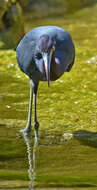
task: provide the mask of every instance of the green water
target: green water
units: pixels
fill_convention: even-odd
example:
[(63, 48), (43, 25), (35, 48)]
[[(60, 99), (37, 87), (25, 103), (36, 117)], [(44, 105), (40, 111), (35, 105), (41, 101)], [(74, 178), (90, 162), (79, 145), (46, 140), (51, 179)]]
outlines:
[(77, 12), (73, 15), (65, 17), (59, 17), (47, 19), (40, 19), (30, 22), (26, 22), (26, 31), (33, 27), (40, 25), (57, 25), (63, 27), (69, 31), (72, 37), (76, 47), (76, 59), (75, 64), (71, 72), (63, 75), (60, 79), (53, 83), (52, 81), (49, 89), (46, 82), (40, 84), (38, 94), (37, 108), (38, 110), (38, 119), (40, 123), (39, 138), (39, 145), (35, 144), (33, 130), (32, 132), (32, 136), (24, 138), (22, 134), (19, 133), (19, 130), (25, 127), (27, 120), (29, 97), (29, 81), (19, 69), (17, 65), (15, 52), (12, 50), (0, 50), (0, 189), (37, 189), (49, 187), (48, 189), (53, 190), (67, 189), (70, 190), (78, 189), (92, 190), (97, 188), (97, 112), (97, 6), (91, 8), (87, 8)]

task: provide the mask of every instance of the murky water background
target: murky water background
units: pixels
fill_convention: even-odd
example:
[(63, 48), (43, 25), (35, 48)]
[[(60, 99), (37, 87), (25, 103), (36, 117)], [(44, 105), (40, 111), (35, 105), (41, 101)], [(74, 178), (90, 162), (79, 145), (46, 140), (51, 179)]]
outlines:
[(38, 117), (40, 124), (40, 132), (38, 146), (34, 141), (34, 134), (32, 130), (32, 136), (24, 136), (18, 131), (25, 127), (27, 119), (29, 96), (29, 80), (19, 71), (16, 60), (15, 53), (13, 50), (0, 50), (0, 189), (35, 189), (46, 188), (55, 190), (65, 188), (69, 190), (77, 189), (90, 190), (96, 189), (97, 183), (97, 104), (97, 27), (97, 6), (91, 8), (87, 8), (80, 10), (72, 16), (51, 19), (37, 20), (31, 24), (27, 23), (26, 29), (27, 31), (31, 28), (38, 25), (52, 24), (61, 26), (68, 30), (71, 34), (76, 47), (76, 62), (71, 72), (63, 75), (58, 81), (51, 83), (50, 89), (45, 82), (40, 84), (38, 94)]

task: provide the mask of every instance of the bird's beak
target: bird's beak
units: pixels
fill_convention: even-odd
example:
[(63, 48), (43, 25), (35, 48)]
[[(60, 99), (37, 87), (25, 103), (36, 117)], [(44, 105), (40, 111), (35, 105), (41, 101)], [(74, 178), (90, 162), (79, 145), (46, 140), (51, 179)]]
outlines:
[(45, 67), (46, 77), (48, 82), (48, 86), (50, 86), (50, 67), (52, 55), (52, 51), (51, 50), (50, 54), (46, 53), (43, 53), (43, 58)]

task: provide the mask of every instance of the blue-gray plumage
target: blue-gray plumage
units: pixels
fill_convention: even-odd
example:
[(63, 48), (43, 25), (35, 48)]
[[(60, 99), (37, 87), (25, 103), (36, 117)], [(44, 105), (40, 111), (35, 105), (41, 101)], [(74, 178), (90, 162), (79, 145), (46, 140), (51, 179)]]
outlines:
[(66, 31), (62, 28), (55, 26), (42, 26), (33, 29), (26, 34), (23, 38), (18, 45), (16, 49), (17, 57), (18, 64), (20, 68), (25, 74), (29, 76), (30, 80), (30, 104), (29, 109), (28, 122), (26, 127), (23, 132), (27, 132), (27, 133), (31, 131), (31, 124), (32, 104), (32, 97), (33, 95), (34, 111), (34, 120), (35, 134), (38, 135), (38, 128), (39, 124), (37, 120), (36, 109), (36, 100), (38, 85), (39, 85), (39, 81), (48, 81), (48, 87), (51, 79), (51, 81), (53, 81), (57, 80), (64, 72), (66, 72), (70, 71), (74, 63), (75, 55), (75, 50), (74, 45), (72, 41), (72, 39), (68, 32)]

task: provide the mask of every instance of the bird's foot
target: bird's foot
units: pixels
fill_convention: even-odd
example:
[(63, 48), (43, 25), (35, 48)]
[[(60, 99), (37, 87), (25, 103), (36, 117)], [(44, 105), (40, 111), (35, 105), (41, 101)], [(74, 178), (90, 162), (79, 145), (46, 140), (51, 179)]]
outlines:
[(27, 134), (29, 134), (31, 131), (31, 126), (29, 127), (30, 126), (25, 126), (27, 127), (19, 131), (22, 133)]

